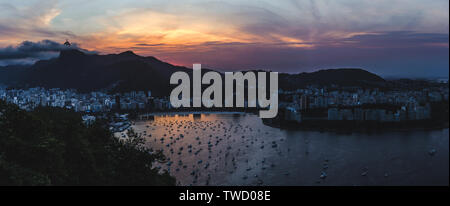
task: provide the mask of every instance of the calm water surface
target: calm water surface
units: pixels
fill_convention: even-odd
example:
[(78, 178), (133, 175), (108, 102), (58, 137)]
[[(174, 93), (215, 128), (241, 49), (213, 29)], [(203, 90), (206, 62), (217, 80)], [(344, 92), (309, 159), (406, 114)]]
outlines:
[[(169, 162), (160, 165), (163, 169), (167, 169), (176, 178), (179, 185), (449, 185), (449, 129), (429, 131), (395, 132), (376, 134), (340, 134), (324, 132), (283, 130), (267, 126), (254, 114), (203, 114), (195, 116), (189, 115), (155, 116), (154, 120), (136, 122), (132, 128), (146, 138), (148, 146), (155, 149), (162, 149), (165, 155), (169, 158)], [(434, 155), (429, 154), (431, 150), (435, 150)]]

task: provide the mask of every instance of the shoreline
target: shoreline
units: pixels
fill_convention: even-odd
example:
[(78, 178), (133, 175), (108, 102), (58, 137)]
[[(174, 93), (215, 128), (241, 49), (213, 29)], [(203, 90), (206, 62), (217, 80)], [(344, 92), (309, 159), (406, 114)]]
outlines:
[[(449, 128), (449, 121), (440, 123), (432, 120), (422, 120), (398, 122), (372, 122), (340, 121), (330, 121), (326, 120), (314, 121), (308, 121), (301, 123), (281, 120), (274, 118), (276, 119), (261, 119), (262, 123), (267, 126), (286, 130), (303, 131), (331, 132), (336, 133), (364, 133), (368, 134), (373, 133), (378, 134), (388, 132), (401, 132), (424, 131), (429, 131), (447, 129)], [(175, 111), (170, 111), (168, 112), (157, 112), (145, 113), (137, 115), (137, 118), (130, 119), (131, 123), (138, 121), (144, 121), (149, 119), (138, 118), (142, 116), (163, 116), (186, 115), (217, 114), (237, 114), (241, 115), (254, 114), (253, 112), (235, 111), (183, 111), (179, 112)]]
[(230, 111), (223, 111), (225, 112), (217, 111), (191, 111), (193, 112), (187, 111), (178, 112), (176, 111), (170, 111), (166, 112), (155, 112), (143, 113), (136, 116), (144, 116), (149, 115), (158, 116), (177, 115), (181, 115), (200, 114), (246, 114), (249, 112), (244, 112), (234, 111), (236, 112)]
[[(401, 122), (364, 122), (360, 123), (354, 122), (330, 122), (332, 121), (313, 122), (316, 124), (310, 124), (313, 123), (308, 121), (309, 125), (305, 125), (305, 124), (286, 121), (277, 121), (265, 120), (263, 119), (262, 121), (264, 125), (271, 127), (276, 128), (293, 131), (307, 131), (328, 132), (342, 134), (360, 133), (369, 134), (378, 134), (392, 132), (403, 132), (426, 131), (434, 131), (448, 129), (449, 127), (449, 122), (440, 123), (440, 125), (426, 125), (418, 126), (416, 125), (427, 121)], [(326, 126), (320, 125), (318, 124), (326, 122)], [(337, 123), (337, 125), (333, 125), (332, 123)], [(409, 124), (413, 123), (413, 125)]]

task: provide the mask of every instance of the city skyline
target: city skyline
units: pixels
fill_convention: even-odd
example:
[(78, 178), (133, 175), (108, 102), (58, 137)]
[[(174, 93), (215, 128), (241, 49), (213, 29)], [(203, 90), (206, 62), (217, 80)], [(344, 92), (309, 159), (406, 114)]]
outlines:
[(81, 48), (100, 54), (117, 53), (129, 50), (144, 56), (154, 56), (171, 64), (189, 66), (197, 62), (214, 69), (238, 70), (261, 69), (293, 73), (308, 72), (329, 68), (352, 67), (362, 68), (385, 77), (448, 77), (449, 59), (448, 61), (449, 24), (448, 1), (396, 1), (284, 1), (280, 2), (258, 1), (247, 2), (235, 1), (173, 1), (169, 3), (162, 1), (85, 1), (81, 2), (65, 1), (54, 1), (0, 2), (0, 65), (26, 63), (57, 56), (64, 41), (69, 38), (75, 48)]

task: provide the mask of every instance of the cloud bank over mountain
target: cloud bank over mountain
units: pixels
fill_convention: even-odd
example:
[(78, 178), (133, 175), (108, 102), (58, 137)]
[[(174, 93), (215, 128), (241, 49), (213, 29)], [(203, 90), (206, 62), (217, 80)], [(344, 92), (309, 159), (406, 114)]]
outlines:
[(77, 49), (86, 53), (95, 53), (97, 52), (88, 51), (81, 48), (75, 43), (71, 44), (71, 46), (67, 46), (63, 44), (49, 40), (43, 40), (36, 42), (28, 41), (24, 41), (16, 46), (9, 46), (4, 48), (0, 48), (0, 65), (12, 64), (30, 64), (35, 62), (35, 61), (48, 59), (53, 58), (58, 56), (60, 51), (72, 49)]

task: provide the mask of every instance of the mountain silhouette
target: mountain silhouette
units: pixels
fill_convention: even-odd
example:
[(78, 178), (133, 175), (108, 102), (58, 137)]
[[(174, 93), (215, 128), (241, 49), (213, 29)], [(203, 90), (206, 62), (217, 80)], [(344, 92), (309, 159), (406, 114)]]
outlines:
[[(102, 55), (96, 54), (86, 54), (78, 50), (74, 49), (70, 50), (61, 51), (59, 57), (52, 59), (39, 61), (29, 67), (17, 66), (0, 67), (0, 82), (8, 84), (20, 82), (22, 85), (31, 87), (38, 86), (49, 88), (72, 88), (85, 92), (102, 89), (108, 89), (113, 92), (138, 91), (144, 91), (151, 90), (153, 95), (160, 96), (167, 96), (175, 85), (173, 87), (168, 83), (173, 72), (182, 71), (192, 74), (192, 70), (188, 68), (180, 66), (175, 66), (165, 62), (161, 61), (154, 57), (145, 57), (137, 55), (131, 51), (127, 51), (122, 53)], [(383, 83), (384, 79), (374, 74), (362, 69), (330, 69), (309, 73), (289, 74), (283, 73), (279, 75), (279, 87), (286, 90), (301, 88), (307, 85), (316, 84), (325, 85), (334, 84), (348, 86), (357, 86)], [(203, 72), (213, 71), (208, 69), (202, 69)]]
[(83, 91), (89, 91), (107, 88), (111, 88), (116, 91), (145, 90), (151, 90), (156, 95), (166, 95), (169, 91), (168, 85), (171, 74), (176, 71), (189, 71), (189, 68), (175, 66), (161, 61), (153, 57), (141, 57), (129, 51), (118, 54), (98, 55), (89, 55), (77, 50), (67, 50), (61, 52), (59, 57), (54, 59), (40, 61), (30, 67), (30, 71), (25, 79), (25, 83), (35, 86), (40, 86), (54, 88), (74, 88)]
[(289, 74), (280, 74), (279, 81), (279, 87), (288, 90), (293, 90), (298, 88), (302, 88), (309, 85), (331, 85), (333, 84), (339, 86), (359, 86), (363, 87), (380, 86), (384, 86), (385, 80), (379, 76), (362, 69), (352, 68), (342, 68), (340, 69), (331, 69), (321, 70), (314, 72), (309, 73)]
[(24, 78), (29, 71), (29, 65), (10, 65), (8, 66), (0, 66), (0, 86), (1, 84), (12, 85), (18, 85), (23, 83), (24, 79)]

